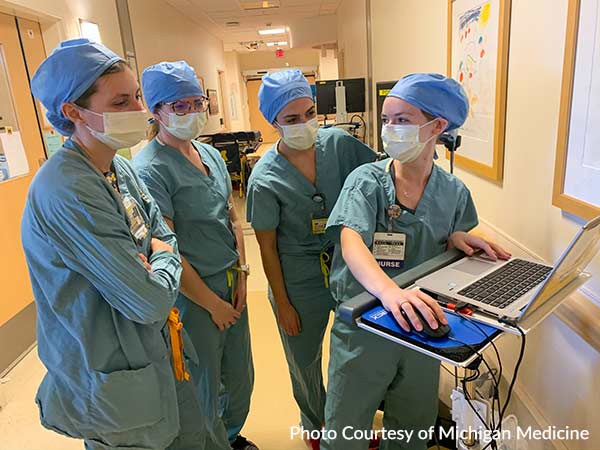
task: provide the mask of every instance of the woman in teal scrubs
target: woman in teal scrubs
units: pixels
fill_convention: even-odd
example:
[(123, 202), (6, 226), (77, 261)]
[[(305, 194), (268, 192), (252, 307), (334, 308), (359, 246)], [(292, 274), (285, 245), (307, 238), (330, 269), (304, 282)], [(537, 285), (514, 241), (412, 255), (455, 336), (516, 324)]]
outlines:
[[(327, 233), (338, 244), (333, 260), (331, 279), (332, 292), (338, 304), (348, 300), (366, 289), (380, 300), (406, 331), (411, 330), (401, 313), (402, 309), (417, 331), (423, 328), (414, 310), (418, 309), (433, 329), (447, 322), (442, 310), (434, 300), (419, 290), (401, 290), (391, 279), (454, 246), (470, 255), (477, 248), (484, 249), (493, 259), (510, 257), (499, 247), (467, 233), (479, 223), (469, 190), (462, 182), (433, 163), (436, 139), (441, 133), (461, 127), (467, 117), (468, 101), (461, 86), (453, 80), (437, 74), (413, 74), (405, 77), (396, 84), (384, 102), (382, 113), (384, 149), (392, 158), (360, 167), (348, 177), (327, 225)], [(344, 439), (342, 431), (346, 426), (356, 430), (369, 430), (378, 406), (385, 400), (384, 427), (389, 430), (414, 430), (429, 429), (437, 418), (439, 362), (348, 324), (336, 317), (332, 332), (326, 417), (326, 428), (338, 432), (337, 439), (327, 439), (321, 447), (328, 450), (367, 450), (367, 439)], [(381, 449), (425, 449), (427, 444), (415, 435), (409, 440), (382, 441)], [(383, 254), (374, 242), (382, 237), (377, 234), (393, 233), (393, 240), (404, 243), (396, 255)]]
[[(182, 268), (175, 236), (165, 223), (154, 200), (127, 160), (115, 155), (118, 149), (135, 145), (144, 137), (146, 117), (136, 76), (120, 57), (104, 46), (83, 38), (61, 43), (39, 67), (31, 82), (32, 93), (48, 110), (47, 118), (59, 132), (68, 138), (61, 149), (42, 166), (31, 185), (22, 221), (22, 238), (37, 308), (38, 355), (48, 370), (36, 395), (42, 425), (64, 435), (84, 440), (85, 448), (93, 450), (124, 449), (204, 449), (204, 435), (192, 425), (202, 418), (186, 369), (182, 347), (181, 324), (174, 306)], [(185, 349), (194, 358), (191, 342)]]
[(176, 304), (182, 313), (182, 319), (199, 355), (200, 364), (190, 368), (196, 385), (200, 403), (206, 416), (207, 448), (218, 450), (242, 449), (253, 450), (258, 448), (239, 434), (248, 415), (254, 377), (246, 303), (246, 278), (250, 269), (246, 266), (242, 226), (233, 206), (231, 181), (224, 162), (217, 149), (194, 140), (200, 133), (206, 122), (207, 101), (193, 69), (184, 61), (160, 63), (145, 69), (142, 75), (143, 92), (149, 108), (155, 116), (149, 144), (134, 157), (134, 165), (158, 204), (167, 223), (177, 236), (183, 267), (181, 291)]
[[(260, 110), (264, 116), (279, 132), (281, 139), (260, 158), (253, 170), (249, 182), (247, 204), (247, 219), (255, 230), (260, 247), (263, 264), (269, 283), (269, 298), (276, 315), (292, 382), (294, 396), (301, 412), (301, 424), (307, 431), (320, 430), (324, 422), (325, 390), (323, 384), (321, 361), (323, 337), (334, 302), (329, 290), (328, 267), (333, 244), (324, 234), (325, 224), (347, 176), (357, 167), (365, 163), (374, 161), (376, 155), (370, 148), (340, 129), (334, 128), (319, 128), (311, 89), (307, 80), (299, 70), (288, 70), (264, 76), (259, 92)], [(318, 448), (318, 442), (312, 442), (313, 448)]]

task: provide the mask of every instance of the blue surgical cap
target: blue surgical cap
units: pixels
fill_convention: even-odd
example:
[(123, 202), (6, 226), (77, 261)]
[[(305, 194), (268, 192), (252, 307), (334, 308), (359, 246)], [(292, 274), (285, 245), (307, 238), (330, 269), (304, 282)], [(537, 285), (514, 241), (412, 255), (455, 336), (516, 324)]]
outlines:
[(312, 91), (307, 80), (299, 70), (286, 70), (266, 75), (262, 78), (262, 83), (260, 87), (258, 95), (259, 99), (259, 108), (265, 118), (269, 123), (273, 123), (279, 113), (287, 104), (296, 99), (307, 97), (313, 99)]
[(116, 54), (104, 46), (86, 39), (74, 39), (61, 42), (52, 52), (48, 58), (43, 61), (31, 80), (31, 89), (33, 94), (44, 106), (47, 110), (47, 117), (51, 124), (63, 135), (70, 136), (74, 131), (74, 124), (62, 114), (61, 108), (64, 103), (73, 102), (83, 95), (107, 69), (122, 59)]
[(399, 98), (415, 106), (430, 115), (446, 119), (449, 124), (445, 131), (451, 131), (462, 126), (466, 119), (469, 108), (468, 99), (461, 85), (453, 79), (434, 73), (418, 73), (405, 76), (397, 82), (387, 96)]
[(188, 97), (205, 96), (200, 85), (194, 69), (184, 61), (176, 61), (174, 62), (161, 62), (145, 69), (142, 74), (142, 86), (147, 105), (150, 111), (154, 111), (155, 107), (160, 103), (165, 103)]

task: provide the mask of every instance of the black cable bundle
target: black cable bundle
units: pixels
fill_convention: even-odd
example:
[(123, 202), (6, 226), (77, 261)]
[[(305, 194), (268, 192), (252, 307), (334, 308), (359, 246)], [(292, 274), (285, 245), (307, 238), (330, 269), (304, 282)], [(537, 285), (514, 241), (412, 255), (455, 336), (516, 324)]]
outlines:
[[(520, 351), (504, 405), (501, 407), (499, 387), (503, 371), (501, 358), (498, 350), (493, 340), (491, 343), (496, 355), (498, 361), (499, 369), (497, 377), (492, 369), (481, 353), (470, 345), (456, 339), (449, 337), (452, 340), (470, 348), (474, 353), (478, 355), (480, 361), (483, 362), (492, 377), (494, 391), (493, 391), (491, 419), (491, 429), (481, 416), (474, 406), (466, 388), (466, 383), (477, 379), (480, 374), (478, 367), (474, 376), (467, 378), (462, 378), (461, 383), (464, 397), (470, 407), (491, 434), (491, 441), (481, 450), (486, 450), (490, 445), (493, 450), (497, 450), (498, 446), (495, 438), (495, 434), (502, 435), (502, 422), (509, 404), (517, 377), (524, 355), (526, 343), (526, 337), (524, 332), (514, 321), (506, 319), (500, 319), (500, 322), (508, 325), (518, 330), (521, 337), (521, 344)], [(464, 318), (477, 327), (480, 332), (487, 338), (488, 336), (480, 326), (472, 318), (457, 311), (460, 316)], [(495, 405), (499, 411), (498, 422), (496, 425), (494, 415)]]

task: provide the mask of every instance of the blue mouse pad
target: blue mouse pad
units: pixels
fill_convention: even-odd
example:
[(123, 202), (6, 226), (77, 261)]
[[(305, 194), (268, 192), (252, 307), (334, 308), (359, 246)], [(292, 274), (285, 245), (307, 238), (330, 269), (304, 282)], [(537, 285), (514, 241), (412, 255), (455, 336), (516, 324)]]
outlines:
[(444, 338), (428, 338), (404, 331), (398, 324), (392, 314), (385, 310), (381, 305), (364, 313), (361, 317), (363, 322), (379, 330), (401, 339), (457, 361), (464, 361), (473, 354), (474, 350), (478, 350), (483, 347), (502, 332), (500, 329), (484, 324), (469, 320), (451, 311), (445, 311), (450, 327), (450, 333)]

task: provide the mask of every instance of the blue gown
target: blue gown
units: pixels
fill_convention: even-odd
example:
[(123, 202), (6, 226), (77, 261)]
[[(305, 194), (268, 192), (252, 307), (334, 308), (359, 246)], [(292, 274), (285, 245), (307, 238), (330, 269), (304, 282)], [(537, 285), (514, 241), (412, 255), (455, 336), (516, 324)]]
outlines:
[[(384, 427), (389, 430), (426, 430), (436, 422), (438, 401), (439, 362), (433, 359), (344, 322), (336, 316), (332, 330), (326, 412), (327, 429), (338, 431), (338, 439), (322, 442), (320, 448), (330, 450), (365, 450), (368, 442), (361, 440), (346, 440), (342, 438), (342, 429), (349, 426), (357, 430), (370, 430), (374, 415), (381, 402), (385, 400)], [(446, 251), (448, 236), (457, 231), (469, 231), (478, 224), (477, 214), (469, 190), (460, 180), (434, 165), (423, 195), (415, 211), (403, 210), (400, 217), (392, 220), (393, 232), (406, 234), (404, 267), (400, 269), (384, 268), (385, 273), (392, 278)], [(389, 168), (391, 159), (362, 166), (349, 176), (327, 224), (327, 234), (339, 245), (341, 227), (348, 227), (359, 233), (367, 247), (372, 248), (374, 232), (388, 232), (388, 208), (397, 203), (395, 186)], [(365, 291), (346, 264), (338, 245), (333, 258), (331, 278), (332, 293), (339, 304)], [(404, 449), (426, 449), (426, 443), (414, 437), (411, 441), (383, 441), (381, 450)]]
[[(223, 160), (217, 150), (208, 145), (192, 141), (210, 173), (206, 176), (182, 154), (154, 139), (134, 157), (134, 165), (159, 205), (162, 215), (172, 220), (179, 244), (180, 251), (212, 291), (223, 300), (231, 301), (238, 273), (231, 268), (237, 266), (239, 257), (230, 218), (229, 201), (232, 190), (230, 178)], [(214, 450), (228, 450), (242, 428), (248, 415), (254, 378), (247, 307), (233, 326), (221, 332), (212, 320), (209, 312), (180, 293), (176, 303), (182, 314), (182, 319), (199, 355), (199, 364), (191, 366), (191, 372), (196, 384), (202, 411), (205, 415), (208, 432), (207, 448)]]
[[(325, 389), (323, 383), (321, 360), (323, 339), (330, 313), (334, 308), (335, 303), (325, 282), (320, 259), (321, 252), (332, 247), (332, 241), (324, 234), (313, 233), (312, 221), (321, 219), (325, 223), (337, 199), (346, 177), (357, 167), (375, 159), (376, 154), (367, 146), (339, 128), (319, 129), (316, 144), (316, 185), (312, 184), (284, 157), (277, 152), (276, 145), (263, 155), (253, 169), (249, 182), (247, 201), (247, 219), (255, 230), (276, 230), (278, 250), (286, 289), (290, 301), (300, 317), (302, 329), (298, 336), (289, 336), (279, 329), (289, 369), (294, 396), (301, 412), (302, 425), (307, 430), (319, 430), (324, 422)], [(275, 313), (276, 309), (272, 293), (270, 289), (268, 295)]]
[[(164, 222), (156, 204), (127, 161), (117, 155), (113, 161), (120, 196), (72, 140), (68, 140), (58, 152), (44, 164), (32, 182), (22, 222), (22, 238), (37, 308), (38, 354), (48, 371), (39, 388), (36, 398), (42, 423), (46, 427), (67, 436), (83, 439), (88, 449), (204, 449), (203, 436), (189, 426), (191, 416), (199, 415), (198, 403), (189, 401), (192, 382), (176, 382), (172, 365), (169, 337), (165, 325), (176, 298), (181, 270), (176, 239)], [(136, 204), (147, 232), (134, 238), (130, 229), (131, 222), (124, 206), (125, 197)], [(153, 236), (173, 246), (174, 253), (163, 251), (150, 254), (150, 243)], [(151, 274), (137, 257), (138, 252), (146, 255), (152, 268)], [(193, 360), (197, 358), (190, 343), (185, 349)]]

